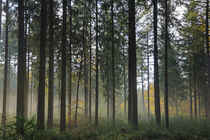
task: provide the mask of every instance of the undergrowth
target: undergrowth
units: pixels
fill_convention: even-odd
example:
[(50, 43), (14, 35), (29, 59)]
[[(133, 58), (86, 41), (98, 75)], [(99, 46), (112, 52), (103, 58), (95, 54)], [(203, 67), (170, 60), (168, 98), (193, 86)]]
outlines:
[(108, 121), (104, 119), (100, 119), (98, 126), (84, 122), (80, 122), (79, 126), (69, 129), (65, 132), (59, 133), (59, 126), (58, 121), (56, 121), (53, 130), (38, 131), (36, 126), (36, 122), (35, 118), (29, 119), (24, 119), (24, 124), (25, 128), (24, 131), (24, 135), (21, 135), (16, 132), (16, 125), (15, 118), (11, 119), (7, 119), (7, 123), (5, 128), (0, 124), (0, 139), (3, 139), (3, 133), (5, 134), (4, 137), (5, 140), (54, 140), (109, 140), (206, 140), (210, 139), (210, 123), (205, 120), (192, 120), (185, 118), (179, 117), (181, 118), (174, 118), (170, 120), (170, 128), (168, 129), (164, 128), (164, 124), (157, 126), (154, 120), (149, 121), (145, 120), (140, 120), (139, 124), (139, 128), (137, 130), (128, 125), (126, 121), (122, 120), (117, 120), (114, 126), (111, 121)]

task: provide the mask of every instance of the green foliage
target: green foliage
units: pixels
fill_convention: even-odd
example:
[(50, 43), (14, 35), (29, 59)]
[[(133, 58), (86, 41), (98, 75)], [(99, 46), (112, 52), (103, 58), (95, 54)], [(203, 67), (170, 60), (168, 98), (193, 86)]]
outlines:
[[(117, 120), (115, 125), (112, 124), (112, 121), (109, 121), (101, 119), (99, 123), (100, 124), (97, 128), (95, 125), (84, 122), (78, 127), (69, 129), (65, 132), (59, 133), (57, 126), (54, 130), (50, 130), (38, 131), (34, 122), (34, 119), (29, 120), (25, 119), (24, 123), (27, 129), (25, 129), (24, 133), (24, 137), (21, 139), (32, 140), (42, 140), (40, 139), (49, 140), (58, 140), (81, 139), (86, 139), (93, 140), (91, 139), (102, 140), (126, 140), (130, 139), (158, 140), (205, 140), (210, 137), (209, 130), (210, 132), (210, 123), (205, 120), (189, 120), (188, 118), (181, 117), (177, 118), (170, 119), (170, 128), (166, 129), (163, 125), (157, 126), (154, 120), (148, 121), (139, 121), (139, 129), (135, 130), (130, 126), (123, 120)], [(16, 125), (15, 120), (10, 120), (6, 126), (6, 134), (5, 136), (6, 140), (15, 140), (21, 136), (15, 132), (15, 127)], [(0, 137), (2, 135), (3, 130), (1, 125)]]

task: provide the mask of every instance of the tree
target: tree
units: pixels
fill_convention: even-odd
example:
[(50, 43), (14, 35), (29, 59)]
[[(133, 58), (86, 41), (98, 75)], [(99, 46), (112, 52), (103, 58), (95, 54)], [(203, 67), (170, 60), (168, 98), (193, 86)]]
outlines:
[(99, 63), (98, 60), (99, 62), (98, 57), (98, 0), (96, 0), (96, 30), (95, 28), (96, 32), (96, 93), (94, 94), (96, 94), (95, 109), (95, 124), (98, 125), (98, 67)]
[(61, 83), (61, 106), (60, 123), (60, 131), (65, 131), (66, 129), (66, 17), (67, 7), (66, 9), (67, 5), (67, 0), (63, 0), (63, 17), (62, 34), (62, 65), (61, 80), (62, 78)]
[(26, 69), (26, 47), (24, 41), (24, 0), (18, 0), (18, 69), (17, 86), (17, 114), (17, 118), (16, 122), (17, 132), (23, 135), (24, 129), (24, 123), (22, 118), (24, 117), (24, 88)]
[(128, 119), (131, 124), (137, 128), (138, 128), (138, 121), (137, 104), (137, 88), (136, 81), (137, 83), (136, 76), (136, 41), (135, 24), (135, 0), (129, 0), (129, 36), (129, 46), (128, 50), (129, 60), (129, 73), (128, 77), (129, 81), (129, 106), (128, 110), (129, 109), (128, 113), (129, 113)]
[(68, 101), (69, 103), (68, 110), (69, 122), (68, 126), (70, 129), (71, 125), (71, 102), (72, 98), (71, 100), (72, 96), (72, 7), (71, 0), (70, 1), (69, 11), (70, 13), (70, 37), (69, 52), (70, 52), (69, 55), (70, 53), (69, 58), (70, 56), (69, 63), (69, 71), (70, 69), (69, 74), (69, 93), (68, 97), (69, 97)]
[(154, 86), (155, 102), (155, 115), (156, 123), (159, 124), (161, 123), (160, 105), (160, 101), (159, 84), (159, 79), (158, 60), (158, 56), (157, 39), (157, 0), (153, 0), (154, 9), (153, 10), (153, 14), (154, 22), (153, 20), (154, 28)]
[(2, 31), (1, 33), (2, 29), (1, 27), (2, 25), (2, 0), (0, 0), (0, 41), (2, 37)]
[(90, 30), (89, 28), (90, 33), (89, 33), (90, 35), (90, 40), (89, 38), (90, 42), (90, 43), (89, 58), (90, 56), (89, 60), (89, 64), (90, 62), (89, 67), (89, 72), (90, 70), (89, 75), (89, 123), (91, 122), (91, 118), (92, 118), (91, 114), (92, 112), (91, 108), (92, 98), (92, 94), (91, 96), (92, 92), (92, 25), (91, 27), (92, 23), (92, 11), (91, 7), (92, 9), (92, 4), (90, 4), (90, 28), (89, 26)]
[(168, 103), (168, 5), (167, 0), (165, 0), (165, 60), (164, 75), (164, 99), (165, 115), (165, 123), (167, 128), (169, 128), (169, 118)]
[(42, 0), (41, 3), (41, 23), (40, 40), (40, 58), (39, 75), (39, 79), (38, 96), (38, 103), (37, 120), (37, 127), (39, 130), (43, 130), (44, 129), (45, 119), (45, 72), (46, 66), (45, 68), (46, 60), (46, 30), (47, 26), (46, 22), (47, 14), (47, 2), (46, 0)]
[[(210, 106), (210, 63), (209, 48), (209, 0), (207, 0), (206, 3), (206, 48), (207, 62), (207, 67), (208, 81), (208, 106)], [(208, 120), (210, 117), (210, 108), (208, 108), (207, 114), (208, 116)]]
[[(4, 74), (4, 80), (3, 95), (3, 105), (2, 120), (3, 128), (6, 129), (5, 127), (6, 125), (6, 116), (7, 114), (6, 115), (7, 110), (6, 112), (7, 100), (7, 91), (8, 85), (7, 87), (8, 79), (8, 27), (9, 13), (8, 8), (9, 10), (9, 4), (8, 0), (6, 0), (6, 23), (5, 38), (5, 59)], [(3, 133), (3, 137), (4, 139), (4, 135)]]
[(53, 127), (53, 101), (54, 97), (53, 99), (54, 94), (53, 90), (54, 80), (54, 30), (53, 32), (54, 28), (53, 26), (54, 18), (54, 13), (53, 15), (54, 7), (53, 9), (54, 4), (53, 0), (50, 0), (49, 3), (49, 76), (48, 74), (49, 78), (49, 82), (48, 80), (49, 85), (48, 90), (48, 114), (47, 127), (48, 129), (52, 129)]
[(114, 1), (112, 0), (111, 3), (112, 3), (111, 8), (111, 15), (112, 25), (111, 23), (112, 27), (111, 31), (112, 37), (112, 88), (113, 92), (112, 90), (113, 102), (113, 123), (115, 123), (115, 70), (114, 65), (115, 67), (115, 63), (114, 59), (115, 61), (115, 57), (114, 53), (115, 55), (114, 40)]

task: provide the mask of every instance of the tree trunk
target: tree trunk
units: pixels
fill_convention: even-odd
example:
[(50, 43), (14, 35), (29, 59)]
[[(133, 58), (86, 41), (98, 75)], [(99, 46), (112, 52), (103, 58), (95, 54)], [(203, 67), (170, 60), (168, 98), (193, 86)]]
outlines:
[(161, 123), (161, 118), (160, 105), (160, 101), (159, 84), (159, 74), (158, 70), (159, 72), (158, 63), (158, 56), (157, 39), (157, 21), (158, 23), (157, 18), (157, 0), (153, 0), (154, 7), (153, 11), (154, 21), (154, 87), (155, 103), (155, 115), (156, 123), (159, 124)]
[(87, 3), (84, 3), (83, 16), (84, 16), (83, 19), (83, 45), (84, 61), (84, 93), (85, 109), (85, 115), (84, 113), (86, 120), (88, 117), (88, 72), (87, 57), (86, 59), (87, 54), (86, 45), (85, 30), (86, 22), (85, 24), (86, 20), (85, 22), (86, 7), (85, 4)]
[[(196, 75), (196, 71), (195, 64), (194, 62), (193, 69), (194, 83), (193, 87), (194, 85), (194, 107), (195, 119), (197, 119), (197, 97), (196, 84), (196, 77), (197, 79)], [(195, 62), (195, 57), (194, 60)]]
[(143, 63), (142, 66), (141, 74), (142, 80), (142, 101), (143, 113), (145, 112), (145, 108), (144, 95), (144, 83), (143, 70)]
[(65, 131), (66, 129), (66, 21), (67, 5), (67, 0), (63, 0), (63, 21), (62, 38), (62, 69), (61, 78), (62, 76), (61, 85), (61, 106), (60, 123), (60, 131)]
[(54, 19), (53, 8), (54, 4), (53, 0), (50, 0), (49, 3), (49, 78), (48, 85), (49, 83), (48, 92), (48, 114), (47, 127), (48, 129), (52, 129), (53, 127), (53, 104), (54, 94), (53, 90), (54, 84), (54, 33), (53, 29), (54, 31), (53, 25)]
[(123, 58), (124, 56), (123, 63), (123, 76), (124, 90), (124, 116), (126, 119), (126, 113), (127, 115), (126, 110), (126, 103), (127, 97), (126, 90), (127, 92), (126, 81), (126, 58), (125, 53), (125, 49), (123, 46)]
[(99, 64), (98, 60), (99, 62), (98, 57), (98, 0), (96, 0), (96, 94), (95, 109), (95, 124), (98, 125), (98, 85), (99, 87), (98, 82), (98, 64), (99, 66), (98, 62)]
[(164, 67), (165, 65), (164, 70), (164, 100), (165, 116), (165, 122), (166, 128), (169, 128), (169, 117), (168, 102), (168, 7), (167, 0), (165, 0), (165, 63)]
[(207, 55), (206, 53), (207, 57), (207, 66), (208, 82), (208, 93), (207, 98), (208, 100), (207, 103), (208, 101), (207, 105), (208, 109), (207, 107), (207, 117), (210, 121), (210, 63), (209, 48), (209, 0), (207, 0), (206, 3), (206, 49)]
[(113, 104), (113, 111), (112, 109), (113, 113), (112, 115), (113, 124), (115, 124), (115, 67), (114, 69), (115, 61), (115, 55), (114, 40), (114, 0), (111, 0), (111, 19), (112, 21), (111, 28), (112, 44), (112, 88)]
[(6, 119), (7, 112), (6, 108), (7, 104), (7, 91), (8, 85), (7, 87), (8, 77), (8, 23), (9, 17), (8, 13), (9, 15), (8, 7), (9, 9), (9, 4), (8, 0), (6, 0), (6, 23), (5, 27), (6, 25), (5, 36), (6, 34), (5, 39), (5, 59), (4, 74), (4, 80), (3, 95), (3, 108), (2, 117), (3, 133), (3, 139), (5, 139)]
[(148, 34), (150, 33), (147, 33), (147, 64), (148, 62), (147, 71), (147, 87), (148, 85), (147, 89), (148, 88), (147, 90), (148, 94), (147, 92), (148, 96), (148, 107), (147, 105), (148, 109), (148, 118), (150, 121), (150, 86), (149, 75), (150, 77), (149, 72), (150, 71), (149, 68), (150, 63), (149, 60), (149, 35)]
[(68, 109), (68, 115), (69, 117), (68, 128), (71, 128), (71, 108), (72, 92), (72, 9), (71, 0), (70, 1), (69, 11), (70, 13), (70, 41), (69, 48), (70, 54), (69, 58), (70, 56), (69, 60), (70, 58), (69, 63), (69, 93), (68, 98), (69, 96), (68, 101), (69, 104)]
[(189, 85), (190, 99), (190, 117), (192, 120), (193, 116), (192, 103), (192, 82), (191, 78), (192, 80), (191, 69), (191, 64), (188, 65), (190, 65), (189, 68)]
[(82, 62), (81, 60), (78, 74), (78, 81), (77, 86), (76, 99), (76, 106), (75, 115), (75, 119), (74, 124), (76, 128), (77, 125), (77, 118), (78, 108), (79, 94), (79, 88), (80, 84), (79, 84), (81, 76), (82, 66)]
[(129, 0), (129, 46), (128, 50), (129, 60), (129, 112), (129, 116), (128, 118), (130, 123), (136, 128), (138, 128), (138, 118), (137, 101), (137, 84), (136, 86), (137, 81), (136, 76), (137, 78), (136, 71), (136, 40), (135, 23), (135, 0)]
[(39, 81), (38, 98), (38, 104), (37, 121), (37, 126), (39, 130), (43, 130), (44, 129), (45, 119), (45, 74), (46, 66), (45, 68), (46, 60), (46, 30), (47, 24), (46, 26), (47, 12), (47, 2), (46, 0), (42, 0), (41, 3), (41, 24), (40, 41), (40, 59), (39, 76)]
[(23, 131), (24, 127), (24, 123), (22, 119), (24, 116), (24, 86), (25, 82), (26, 66), (26, 47), (24, 41), (24, 0), (18, 0), (18, 69), (17, 86), (17, 116), (16, 124), (17, 130), (16, 128), (17, 133), (21, 134), (22, 136), (24, 133)]
[(90, 70), (89, 75), (89, 123), (91, 123), (92, 116), (91, 115), (92, 112), (91, 111), (92, 95), (91, 96), (92, 92), (92, 4), (90, 7), (90, 50), (89, 54), (90, 52), (89, 57), (90, 57), (89, 60), (90, 58), (89, 62), (90, 60), (89, 64), (90, 62), (89, 67), (89, 72)]

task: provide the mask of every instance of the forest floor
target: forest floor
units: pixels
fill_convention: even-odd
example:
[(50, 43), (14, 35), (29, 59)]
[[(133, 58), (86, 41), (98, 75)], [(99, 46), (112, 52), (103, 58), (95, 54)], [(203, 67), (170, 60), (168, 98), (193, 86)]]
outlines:
[[(166, 129), (163, 124), (158, 127), (152, 119), (151, 121), (141, 120), (139, 123), (139, 128), (136, 130), (132, 129), (125, 121), (121, 120), (117, 120), (114, 127), (111, 121), (107, 121), (102, 119), (100, 119), (98, 126), (92, 125), (84, 122), (80, 123), (77, 127), (73, 127), (69, 129), (64, 133), (59, 133), (59, 123), (54, 123), (54, 130), (46, 130), (41, 132), (37, 131), (36, 126), (34, 120), (30, 120), (25, 123), (26, 129), (24, 133), (24, 140), (210, 140), (210, 122), (203, 120), (192, 120), (180, 117), (181, 118), (175, 118), (170, 120), (170, 128)], [(21, 139), (17, 133), (16, 135), (15, 129), (15, 125), (14, 121), (10, 121), (7, 125), (6, 129), (2, 129), (2, 125), (0, 131), (0, 140), (3, 130), (6, 130), (5, 134), (6, 140), (17, 140)], [(60, 121), (55, 121), (58, 122)]]

